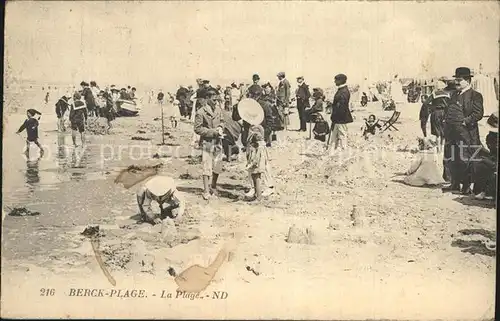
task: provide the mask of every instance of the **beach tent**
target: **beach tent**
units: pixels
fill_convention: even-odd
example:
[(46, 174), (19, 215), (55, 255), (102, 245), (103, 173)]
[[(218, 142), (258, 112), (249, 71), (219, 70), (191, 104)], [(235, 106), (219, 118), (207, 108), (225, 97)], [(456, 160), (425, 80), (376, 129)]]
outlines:
[(367, 94), (370, 102), (371, 101), (375, 100), (372, 98), (374, 98), (379, 101), (381, 101), (381, 95), (375, 84), (371, 84), (368, 88), (368, 92)]
[(390, 95), (394, 102), (397, 103), (403, 103), (407, 101), (407, 100), (403, 92), (402, 84), (399, 79), (399, 78), (396, 77), (391, 81), (390, 86)]
[(373, 96), (370, 93), (369, 84), (366, 78), (359, 84), (358, 92), (357, 101), (357, 102), (361, 102), (362, 93), (365, 92), (368, 98), (368, 101), (371, 101)]
[(494, 78), (481, 74), (477, 74), (472, 80), (472, 87), (477, 91), (482, 94), (483, 98), (484, 114), (489, 115), (498, 110), (499, 106), (499, 102), (497, 96), (494, 83)]

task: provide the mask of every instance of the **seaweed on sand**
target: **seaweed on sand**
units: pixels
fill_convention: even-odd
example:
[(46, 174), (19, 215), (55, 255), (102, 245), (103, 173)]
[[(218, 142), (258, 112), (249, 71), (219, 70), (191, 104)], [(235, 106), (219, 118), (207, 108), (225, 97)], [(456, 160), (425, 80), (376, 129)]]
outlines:
[(24, 207), (16, 207), (11, 210), (8, 215), (11, 216), (36, 216), (40, 215), (40, 212), (38, 212), (32, 211)]
[(94, 226), (87, 226), (81, 234), (82, 235), (90, 238), (102, 236), (104, 235), (100, 232), (100, 229), (98, 225)]
[(201, 155), (197, 156), (189, 156), (187, 160), (185, 161), (189, 164), (192, 165), (196, 165), (201, 164), (202, 159)]
[(158, 174), (159, 170), (163, 165), (162, 163), (158, 163), (158, 164), (146, 166), (132, 165), (125, 169), (121, 171), (115, 179), (114, 183), (118, 184), (121, 183), (127, 189), (150, 177)]
[(134, 136), (130, 138), (132, 139), (130, 140), (146, 141), (150, 141), (151, 139), (152, 138), (147, 138), (138, 136)]

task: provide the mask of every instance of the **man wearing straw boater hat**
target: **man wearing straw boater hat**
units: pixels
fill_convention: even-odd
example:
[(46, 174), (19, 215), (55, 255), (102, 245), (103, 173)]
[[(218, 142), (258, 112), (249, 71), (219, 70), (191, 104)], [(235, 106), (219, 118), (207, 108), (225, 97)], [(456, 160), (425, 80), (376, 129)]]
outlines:
[(457, 91), (452, 95), (444, 116), (445, 128), (445, 143), (444, 160), (449, 160), (449, 165), (451, 180), (451, 185), (442, 189), (444, 192), (448, 191), (457, 192), (461, 189), (461, 193), (465, 195), (471, 193), (471, 180), (472, 166), (471, 165), (472, 159), (481, 145), (478, 126), (478, 122), (483, 118), (484, 111), (483, 104), (483, 98), (481, 94), (471, 88), (471, 80), (473, 76), (470, 69), (466, 67), (460, 67), (456, 69), (454, 77)]

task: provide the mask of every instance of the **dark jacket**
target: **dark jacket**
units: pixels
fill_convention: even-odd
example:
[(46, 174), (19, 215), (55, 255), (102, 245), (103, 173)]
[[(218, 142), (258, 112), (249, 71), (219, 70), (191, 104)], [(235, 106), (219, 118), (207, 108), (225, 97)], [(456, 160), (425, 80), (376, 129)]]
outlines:
[(188, 97), (189, 91), (188, 89), (184, 87), (181, 87), (177, 90), (176, 95), (176, 99), (180, 101), (182, 101), (186, 99)]
[(196, 113), (195, 117), (194, 126), (194, 130), (196, 134), (200, 135), (201, 140), (207, 141), (211, 141), (219, 137), (216, 128), (220, 126), (224, 127), (224, 118), (223, 111), (218, 106), (213, 109), (207, 104), (199, 109)]
[(56, 112), (57, 118), (59, 118), (63, 117), (68, 108), (68, 100), (65, 96), (61, 97), (55, 105), (56, 107)]
[(197, 88), (196, 95), (196, 99), (204, 98), (204, 99), (208, 98), (209, 92), (212, 91), (216, 93), (217, 93), (217, 90), (216, 90), (210, 86), (208, 87), (202, 87), (198, 89)]
[(75, 101), (73, 105), (71, 106), (69, 118), (72, 124), (76, 123), (80, 123), (86, 120), (87, 120), (88, 115), (88, 111), (84, 103), (83, 102), (78, 100), (79, 101)]
[(257, 84), (253, 84), (248, 88), (246, 96), (248, 98), (257, 99), (263, 94), (263, 90), (261, 86)]
[(265, 97), (261, 97), (258, 101), (258, 102), (261, 106), (264, 112), (264, 119), (262, 123), (261, 124), (265, 130), (266, 131), (271, 131), (273, 126), (274, 120), (272, 106), (270, 102), (265, 99)]
[(306, 106), (309, 106), (309, 99), (311, 96), (308, 85), (304, 83), (303, 83), (299, 86), (298, 86), (296, 94), (297, 102), (302, 104)]
[(33, 118), (29, 118), (24, 121), (24, 122), (20, 127), (17, 132), (18, 133), (22, 132), (25, 128), (27, 132), (27, 140), (30, 141), (36, 141), (38, 138), (38, 129), (39, 123), (37, 119)]
[(92, 91), (89, 87), (85, 87), (82, 92), (82, 96), (84, 99), (88, 109), (93, 109), (95, 106), (95, 102), (94, 97)]
[(290, 96), (291, 86), (288, 80), (284, 79), (279, 83), (276, 95), (278, 105), (287, 106), (288, 106), (290, 100)]
[(332, 107), (331, 118), (332, 124), (343, 124), (352, 123), (353, 119), (349, 108), (350, 94), (349, 89), (345, 86), (340, 88), (339, 88), (335, 95), (333, 100)]
[(323, 99), (321, 98), (317, 98), (314, 103), (309, 112), (312, 114), (317, 114), (315, 113), (323, 112)]
[(434, 112), (435, 110), (446, 109), (448, 105), (450, 100), (450, 96), (449, 93), (443, 90), (437, 90), (431, 94), (430, 101), (430, 113)]
[(427, 101), (423, 103), (422, 103), (419, 114), (419, 120), (427, 122), (428, 119), (430, 114), (430, 107)]
[(451, 98), (449, 104), (445, 110), (445, 120), (446, 124), (460, 124), (465, 121), (467, 128), (476, 128), (478, 123), (482, 118), (484, 113), (483, 102), (483, 98), (481, 94), (473, 89), (469, 89), (462, 94), (459, 92), (454, 93)]

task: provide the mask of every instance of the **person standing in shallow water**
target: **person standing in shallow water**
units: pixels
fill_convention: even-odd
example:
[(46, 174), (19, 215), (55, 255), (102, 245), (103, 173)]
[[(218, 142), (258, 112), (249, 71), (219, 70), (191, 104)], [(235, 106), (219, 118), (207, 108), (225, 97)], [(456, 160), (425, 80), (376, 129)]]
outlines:
[(72, 138), (74, 146), (78, 146), (76, 143), (77, 132), (81, 133), (80, 134), (82, 146), (85, 144), (85, 125), (88, 117), (88, 113), (86, 104), (81, 100), (81, 96), (77, 91), (73, 96), (73, 103), (70, 108), (70, 112), (69, 117), (71, 125), (72, 133)]
[(82, 95), (84, 99), (87, 111), (90, 116), (95, 116), (95, 102), (93, 94), (89, 84), (83, 81), (80, 85), (81, 85), (82, 89)]
[(39, 123), (35, 116), (36, 115), (41, 115), (41, 113), (34, 109), (28, 109), (27, 114), (27, 118), (24, 122), (20, 127), (16, 133), (17, 134), (21, 133), (25, 129), (27, 133), (26, 144), (26, 150), (24, 154), (29, 155), (30, 142), (32, 142), (39, 147), (40, 151), (40, 156), (44, 155), (44, 150), (38, 140), (38, 131)]
[(63, 132), (65, 131), (64, 120), (64, 116), (66, 112), (68, 109), (69, 103), (68, 103), (70, 95), (68, 94), (64, 94), (58, 101), (55, 105), (57, 107), (55, 108), (57, 119), (57, 127), (59, 132)]

